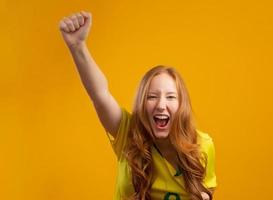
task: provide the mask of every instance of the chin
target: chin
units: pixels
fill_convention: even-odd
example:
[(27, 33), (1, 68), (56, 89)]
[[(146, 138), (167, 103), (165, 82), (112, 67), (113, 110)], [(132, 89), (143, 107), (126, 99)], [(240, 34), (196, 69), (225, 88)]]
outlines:
[(154, 135), (156, 139), (164, 139), (168, 138), (169, 134), (168, 132), (155, 132)]

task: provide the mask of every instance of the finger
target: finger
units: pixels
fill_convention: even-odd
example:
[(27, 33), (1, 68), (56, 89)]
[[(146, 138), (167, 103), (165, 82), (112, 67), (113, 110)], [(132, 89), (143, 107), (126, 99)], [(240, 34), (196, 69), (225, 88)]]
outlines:
[(77, 16), (76, 15), (72, 15), (70, 18), (72, 21), (76, 30), (80, 28), (80, 27)]
[(64, 22), (67, 26), (70, 32), (74, 32), (75, 30), (74, 24), (73, 24), (72, 20), (68, 19), (70, 18), (65, 17), (63, 20)]
[(91, 13), (83, 11), (81, 11), (80, 14), (82, 14), (84, 17), (85, 18), (89, 20), (91, 20), (92, 16)]
[(76, 14), (76, 15), (78, 19), (79, 24), (81, 27), (84, 23), (84, 19), (83, 15), (82, 15), (79, 13)]
[(61, 20), (59, 26), (60, 30), (64, 32), (68, 32), (66, 33), (70, 32), (69, 29), (66, 24), (63, 20)]

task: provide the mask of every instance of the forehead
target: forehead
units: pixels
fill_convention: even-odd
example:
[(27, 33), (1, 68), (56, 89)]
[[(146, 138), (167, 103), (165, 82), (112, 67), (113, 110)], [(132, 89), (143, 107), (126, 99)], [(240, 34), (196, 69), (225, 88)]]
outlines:
[(161, 73), (152, 78), (149, 89), (149, 92), (173, 92), (177, 93), (176, 83), (173, 78), (169, 74), (165, 73)]

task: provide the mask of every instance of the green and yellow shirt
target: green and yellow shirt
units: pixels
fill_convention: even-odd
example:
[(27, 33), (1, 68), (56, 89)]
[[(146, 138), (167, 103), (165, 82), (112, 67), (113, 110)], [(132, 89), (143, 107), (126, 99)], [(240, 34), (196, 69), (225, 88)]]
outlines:
[[(152, 184), (151, 191), (151, 196), (153, 200), (169, 200), (173, 199), (178, 200), (190, 200), (184, 186), (183, 173), (178, 173), (169, 162), (165, 159), (161, 155), (153, 145), (152, 150), (152, 155), (154, 167), (155, 168), (154, 172), (155, 180)], [(117, 135), (115, 139), (108, 133), (109, 138), (114, 151), (117, 157), (118, 163), (118, 168), (114, 200), (120, 200), (133, 194), (134, 190), (130, 171), (129, 166), (124, 156), (123, 152), (125, 148), (127, 141), (129, 127), (131, 116), (125, 109), (122, 109), (122, 117)], [(216, 187), (215, 164), (214, 145), (211, 137), (207, 134), (197, 130), (199, 137), (199, 142), (201, 147), (201, 151), (207, 154), (207, 163), (206, 174), (204, 184), (207, 188), (212, 188)]]

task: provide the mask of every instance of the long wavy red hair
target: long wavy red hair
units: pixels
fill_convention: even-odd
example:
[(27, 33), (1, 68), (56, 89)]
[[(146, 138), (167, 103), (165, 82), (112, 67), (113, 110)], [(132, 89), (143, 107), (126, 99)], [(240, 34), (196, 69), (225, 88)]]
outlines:
[(188, 92), (184, 83), (180, 75), (174, 68), (160, 65), (153, 68), (146, 73), (141, 81), (137, 92), (132, 114), (132, 119), (129, 132), (128, 144), (126, 148), (126, 158), (130, 167), (132, 175), (132, 180), (135, 193), (128, 197), (129, 199), (140, 200), (150, 200), (151, 198), (150, 191), (153, 180), (153, 166), (151, 149), (155, 140), (148, 118), (145, 106), (146, 105), (148, 89), (153, 78), (157, 75), (163, 73), (169, 74), (175, 81), (178, 93), (179, 103), (179, 108), (174, 118), (169, 137), (170, 140), (177, 153), (179, 161), (179, 166), (183, 171), (183, 177), (186, 191), (187, 191), (191, 200), (202, 200), (201, 192), (206, 192), (212, 200), (212, 195), (208, 189), (202, 184), (205, 176), (206, 159), (206, 155), (202, 155), (200, 148), (197, 142), (198, 137), (192, 114), (192, 109)]

